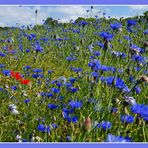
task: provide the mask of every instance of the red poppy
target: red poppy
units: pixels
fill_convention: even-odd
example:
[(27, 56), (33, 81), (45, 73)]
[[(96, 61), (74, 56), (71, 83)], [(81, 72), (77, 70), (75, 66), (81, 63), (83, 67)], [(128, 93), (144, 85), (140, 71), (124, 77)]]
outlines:
[(26, 85), (30, 83), (30, 80), (26, 79), (23, 79), (20, 73), (18, 72), (11, 71), (10, 73), (11, 77), (16, 79), (17, 80), (21, 82), (19, 83)]
[(26, 79), (23, 79), (19, 82), (22, 82), (20, 83), (26, 85), (30, 83), (30, 80)]
[(20, 74), (20, 73), (12, 71), (11, 71), (10, 75), (11, 73), (11, 77), (15, 78), (17, 80), (21, 80), (22, 78)]

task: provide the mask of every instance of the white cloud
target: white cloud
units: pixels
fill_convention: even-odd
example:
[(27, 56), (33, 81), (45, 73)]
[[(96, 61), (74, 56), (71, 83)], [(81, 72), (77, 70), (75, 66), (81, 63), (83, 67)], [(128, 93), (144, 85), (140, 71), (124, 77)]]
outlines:
[[(19, 6), (21, 7), (15, 6), (0, 6), (0, 21), (3, 25), (5, 24), (6, 26), (15, 25), (16, 23), (24, 25), (35, 24), (35, 11), (37, 8), (38, 12), (38, 22), (39, 24), (43, 23), (42, 20), (47, 18), (48, 17), (53, 17), (57, 19), (58, 18), (64, 19), (66, 20), (68, 18), (75, 18), (75, 16), (84, 16), (86, 13), (85, 8), (82, 7), (84, 6), (62, 6), (44, 7), (37, 6), (33, 7)], [(63, 18), (64, 17), (66, 18)]]
[[(30, 25), (30, 24), (34, 25), (36, 21), (35, 20), (35, 11), (37, 8), (38, 12), (38, 23), (41, 24), (44, 22), (42, 21), (49, 17), (51, 17), (55, 19), (57, 19), (59, 18), (61, 22), (67, 22), (72, 19), (74, 20), (78, 18), (79, 17), (86, 17), (98, 15), (98, 16), (102, 16), (102, 12), (106, 12), (108, 16), (111, 12), (111, 11), (110, 7), (100, 7), (94, 6), (93, 10), (91, 14), (86, 12), (86, 10), (90, 10), (90, 6), (78, 6), (75, 5), (71, 6), (36, 6), (32, 7), (26, 6), (0, 6), (0, 26), (15, 26), (16, 24), (16, 23), (20, 25)], [(146, 8), (148, 11), (148, 6), (130, 6), (126, 7), (129, 8), (133, 11), (135, 11), (138, 9), (140, 12), (145, 10)], [(135, 12), (131, 12), (131, 14), (135, 14)], [(99, 12), (101, 8), (101, 13), (99, 13)], [(111, 17), (113, 16), (111, 15), (110, 15)], [(103, 8), (105, 9), (102, 9)]]
[(132, 5), (128, 7), (132, 8), (130, 9), (139, 10), (148, 10), (148, 6), (140, 5)]

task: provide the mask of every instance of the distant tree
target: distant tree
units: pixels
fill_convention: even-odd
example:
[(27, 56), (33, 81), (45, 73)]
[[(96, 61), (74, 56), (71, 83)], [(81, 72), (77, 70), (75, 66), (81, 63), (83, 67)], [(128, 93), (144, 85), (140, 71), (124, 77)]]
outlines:
[(52, 27), (57, 27), (58, 25), (58, 21), (53, 19), (53, 18), (50, 17), (46, 19), (44, 23), (44, 25), (48, 25)]

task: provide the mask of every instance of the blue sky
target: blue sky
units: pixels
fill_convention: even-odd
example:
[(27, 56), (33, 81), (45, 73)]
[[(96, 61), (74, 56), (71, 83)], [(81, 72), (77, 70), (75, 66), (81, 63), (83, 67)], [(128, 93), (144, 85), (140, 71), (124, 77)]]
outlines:
[[(49, 17), (51, 17), (55, 19), (60, 19), (61, 22), (66, 22), (72, 19), (76, 19), (79, 17), (87, 17), (91, 14), (90, 13), (86, 13), (86, 10), (90, 10), (90, 6), (83, 6), (73, 5), (71, 6), (0, 6), (0, 26), (16, 26), (16, 24), (20, 26), (23, 25), (30, 25), (30, 24), (34, 25), (35, 23), (35, 10), (38, 9), (38, 24), (42, 24), (45, 19)], [(141, 15), (143, 12), (148, 11), (148, 6), (144, 6), (140, 5), (141, 6), (134, 5), (136, 6), (94, 6), (92, 14), (93, 16), (98, 15), (101, 17), (103, 12), (105, 12), (107, 17), (108, 16), (119, 18), (122, 17), (127, 17), (134, 16), (138, 14)]]

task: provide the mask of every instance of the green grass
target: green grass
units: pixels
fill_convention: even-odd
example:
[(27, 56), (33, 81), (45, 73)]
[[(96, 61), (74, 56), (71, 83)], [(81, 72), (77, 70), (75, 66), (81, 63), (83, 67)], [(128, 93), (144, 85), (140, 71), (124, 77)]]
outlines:
[[(100, 80), (92, 85), (91, 83), (93, 79), (90, 75), (92, 71), (88, 64), (89, 63), (91, 54), (87, 47), (92, 43), (99, 42), (103, 42), (102, 38), (95, 34), (108, 29), (110, 24), (106, 19), (102, 22), (97, 24), (101, 27), (99, 28), (91, 24), (85, 26), (84, 28), (80, 26), (70, 24), (63, 28), (68, 32), (62, 32), (63, 26), (61, 25), (48, 31), (46, 28), (35, 30), (20, 30), (16, 29), (12, 30), (8, 30), (8, 35), (4, 34), (5, 31), (1, 31), (1, 39), (6, 39), (10, 37), (10, 31), (15, 42), (11, 43), (0, 43), (1, 48), (0, 51), (4, 52), (3, 47), (8, 46), (12, 44), (14, 50), (19, 51), (15, 54), (7, 54), (6, 57), (0, 57), (0, 63), (5, 65), (5, 69), (13, 70), (25, 75), (25, 78), (31, 80), (30, 84), (26, 86), (21, 84), (14, 79), (3, 75), (0, 70), (0, 87), (6, 91), (0, 93), (0, 142), (12, 142), (16, 141), (16, 135), (21, 135), (22, 139), (26, 139), (29, 141), (30, 134), (40, 137), (42, 142), (53, 142), (66, 141), (66, 136), (71, 136), (73, 142), (102, 142), (106, 140), (108, 133), (118, 136), (127, 136), (127, 131), (134, 142), (148, 142), (148, 132), (147, 123), (141, 117), (140, 119), (130, 111), (130, 106), (124, 106), (123, 102), (124, 98), (122, 92), (112, 86), (109, 86), (101, 82)], [(130, 75), (134, 76), (136, 79), (143, 74), (145, 66), (139, 73), (133, 69), (137, 66), (137, 63), (133, 61), (127, 56), (129, 55), (128, 48), (129, 48), (128, 41), (123, 38), (123, 35), (130, 35), (133, 43), (141, 48), (148, 35), (143, 35), (143, 31), (146, 29), (146, 23), (142, 24), (137, 24), (133, 29), (138, 31), (137, 35), (134, 33), (128, 33), (126, 27), (124, 24), (122, 32), (115, 32), (109, 29), (110, 33), (114, 34), (114, 37), (111, 43), (113, 47), (111, 50), (123, 52), (127, 55), (125, 59), (113, 57), (108, 49), (106, 52), (98, 46), (94, 47), (93, 51), (100, 51), (101, 56), (94, 58), (100, 60), (101, 64), (114, 67), (118, 69), (122, 69), (124, 72), (123, 74), (119, 73), (106, 72), (100, 73), (99, 77), (104, 76), (117, 76), (123, 79), (130, 89), (134, 84), (129, 82), (129, 75), (125, 71), (129, 66), (132, 70)], [(67, 78), (74, 77), (78, 80), (74, 83), (74, 87), (80, 89), (75, 94), (68, 92), (65, 86), (62, 85), (60, 94), (56, 94), (52, 99), (48, 98), (42, 98), (41, 96), (37, 96), (37, 93), (46, 92), (50, 92), (50, 88), (57, 87), (50, 83), (46, 86), (46, 78), (50, 78), (50, 82), (62, 76)], [(69, 99), (83, 101), (81, 109), (75, 109), (74, 113), (78, 118), (78, 123), (68, 123), (62, 116), (62, 104), (68, 104)], [(99, 128), (92, 127), (90, 132), (84, 132), (83, 127), (84, 119), (88, 117), (89, 115), (92, 121), (93, 122), (110, 121), (112, 124), (112, 128), (105, 131)], [(148, 93), (147, 84), (142, 83), (138, 85), (142, 90), (140, 94), (133, 92), (130, 95), (135, 98), (138, 104), (148, 104)], [(31, 44), (37, 42), (34, 40), (30, 41), (23, 36), (19, 35), (23, 33), (28, 34), (32, 33), (36, 34), (38, 40), (43, 49), (43, 53), (35, 53)], [(44, 77), (38, 80), (31, 77), (33, 73), (31, 69), (29, 77), (22, 68), (28, 65), (34, 69), (39, 68), (43, 70)], [(51, 127), (52, 122), (58, 124), (57, 129), (51, 129), (49, 134), (40, 132), (37, 128), (40, 123)], [(121, 114), (129, 114), (134, 116), (135, 118), (134, 122), (130, 124), (125, 124), (121, 122), (120, 117)], [(15, 104), (19, 113), (18, 115), (13, 115), (9, 110), (7, 105)], [(63, 38), (65, 35), (69, 40), (61, 41), (57, 41), (51, 38), (53, 32)], [(82, 68), (83, 70), (80, 76), (70, 70), (70, 66)], [(78, 60), (69, 62), (65, 60), (72, 52)], [(54, 110), (48, 109), (47, 106), (50, 102), (59, 106), (59, 108)], [(88, 98), (95, 98), (100, 104), (92, 103), (88, 103)], [(112, 107), (117, 107), (119, 111), (115, 114), (111, 114), (110, 109)], [(42, 37), (48, 38), (48, 43), (44, 42), (39, 39)], [(17, 86), (18, 90), (14, 91), (10, 90), (12, 85)], [(80, 33), (73, 33), (71, 29), (80, 29)], [(31, 100), (27, 106), (23, 101), (28, 98)], [(94, 106), (99, 106), (102, 110), (95, 111)], [(80, 50), (76, 50), (73, 45), (74, 41)], [(54, 72), (51, 76), (48, 74), (48, 70), (53, 70)], [(143, 58), (148, 56), (148, 52), (142, 54)], [(28, 53), (24, 52), (28, 47), (31, 51)], [(23, 51), (19, 49), (18, 45), (22, 45)], [(61, 100), (57, 98), (61, 96), (65, 97)], [(121, 102), (119, 103), (113, 101), (118, 99)], [(25, 90), (26, 95), (22, 94)], [(122, 43), (117, 42), (120, 39)], [(136, 26), (140, 25), (140, 29)], [(37, 83), (41, 80), (41, 84)], [(85, 37), (81, 38), (82, 34)], [(57, 42), (58, 46), (55, 43)]]

